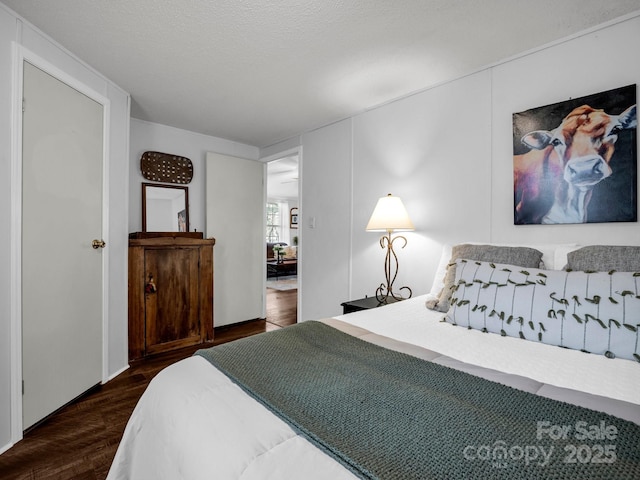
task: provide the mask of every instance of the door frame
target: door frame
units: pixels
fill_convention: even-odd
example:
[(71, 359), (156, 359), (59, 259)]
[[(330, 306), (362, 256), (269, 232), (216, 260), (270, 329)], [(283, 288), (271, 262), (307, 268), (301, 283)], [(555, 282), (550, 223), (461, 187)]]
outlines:
[[(298, 209), (299, 213), (297, 238), (299, 238), (297, 252), (298, 263), (297, 270), (298, 285), (297, 292), (297, 323), (301, 323), (301, 310), (303, 290), (303, 274), (302, 267), (304, 254), (303, 249), (304, 212), (302, 199), (303, 179), (303, 147), (300, 145), (259, 159), (264, 163), (264, 169), (265, 183), (263, 191), (263, 229), (262, 227), (263, 237), (266, 230), (266, 214), (267, 192), (266, 183), (267, 165), (269, 162), (293, 155), (297, 155), (298, 159)], [(263, 317), (266, 318), (266, 251), (264, 251), (263, 268), (263, 285), (262, 289), (263, 295)]]
[[(13, 42), (12, 82), (11, 183), (10, 199), (11, 205), (11, 263), (10, 267), (11, 281), (11, 333), (10, 369), (11, 373), (11, 439), (14, 444), (23, 438), (22, 399), (22, 272), (21, 268), (22, 248), (22, 139), (23, 119), (22, 110), (24, 61), (31, 64), (102, 105), (103, 109), (102, 193), (102, 238), (109, 246), (110, 242), (108, 229), (109, 179), (108, 175), (110, 108), (110, 100), (73, 76), (21, 45)], [(102, 384), (108, 380), (108, 311), (109, 285), (108, 278), (109, 248), (102, 249)]]

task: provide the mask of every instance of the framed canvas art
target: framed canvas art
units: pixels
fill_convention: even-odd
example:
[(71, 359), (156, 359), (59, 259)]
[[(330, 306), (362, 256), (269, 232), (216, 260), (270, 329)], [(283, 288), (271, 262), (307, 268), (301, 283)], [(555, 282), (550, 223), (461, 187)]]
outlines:
[(513, 115), (514, 224), (568, 224), (637, 221), (637, 135), (636, 84), (512, 114)]

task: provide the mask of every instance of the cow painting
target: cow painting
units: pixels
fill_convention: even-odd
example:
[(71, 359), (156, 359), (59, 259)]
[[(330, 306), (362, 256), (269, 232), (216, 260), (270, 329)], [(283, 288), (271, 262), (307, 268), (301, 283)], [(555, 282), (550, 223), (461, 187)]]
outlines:
[[(612, 176), (615, 165), (611, 162), (619, 135), (623, 131), (637, 128), (636, 104), (630, 105), (618, 114), (612, 114), (586, 104), (574, 108), (552, 130), (531, 130), (522, 135), (521, 142), (528, 152), (514, 156), (514, 214), (515, 224), (552, 224), (585, 223), (589, 221), (588, 208), (595, 187), (602, 182), (607, 182)], [(636, 199), (634, 194), (630, 200), (635, 205)]]

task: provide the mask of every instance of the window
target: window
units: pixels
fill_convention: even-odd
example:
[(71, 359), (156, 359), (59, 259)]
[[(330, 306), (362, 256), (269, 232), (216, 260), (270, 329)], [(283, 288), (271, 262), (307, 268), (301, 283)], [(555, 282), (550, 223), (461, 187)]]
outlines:
[(266, 204), (266, 215), (267, 219), (266, 224), (266, 241), (269, 243), (274, 243), (280, 241), (280, 217), (281, 217), (280, 213), (279, 204), (270, 202)]

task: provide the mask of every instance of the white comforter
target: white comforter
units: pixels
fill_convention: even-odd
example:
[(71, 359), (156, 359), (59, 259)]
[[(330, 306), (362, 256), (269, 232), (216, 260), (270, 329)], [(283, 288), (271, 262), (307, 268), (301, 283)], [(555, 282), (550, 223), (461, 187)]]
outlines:
[(247, 395), (236, 385), (201, 357), (191, 357), (175, 364), (162, 371), (151, 383), (133, 413), (109, 473), (108, 479), (191, 480), (204, 479), (242, 480), (276, 479), (355, 479), (353, 475), (292, 430), (289, 426)]
[(530, 378), (542, 383), (603, 396), (640, 405), (640, 363), (622, 359), (609, 359), (602, 355), (586, 354), (582, 352), (515, 338), (486, 333), (455, 326), (441, 321), (445, 314), (426, 309), (425, 304), (426, 295), (380, 308), (359, 312), (336, 318), (380, 335), (419, 346), (467, 363)]
[[(249, 396), (201, 357), (191, 357), (166, 368), (152, 381), (133, 412), (109, 473), (108, 479), (190, 480), (205, 479), (352, 479), (357, 478), (335, 461), (317, 449), (285, 423)], [(554, 398), (566, 388), (634, 403), (625, 413), (639, 424), (640, 412), (640, 364), (625, 360), (611, 359), (525, 341), (472, 331), (441, 323), (441, 314), (429, 311), (424, 307), (424, 296), (382, 308), (349, 314), (326, 322), (363, 339), (457, 368), (477, 365), (529, 378), (518, 382), (518, 387)], [(486, 377), (501, 381), (498, 373)]]

